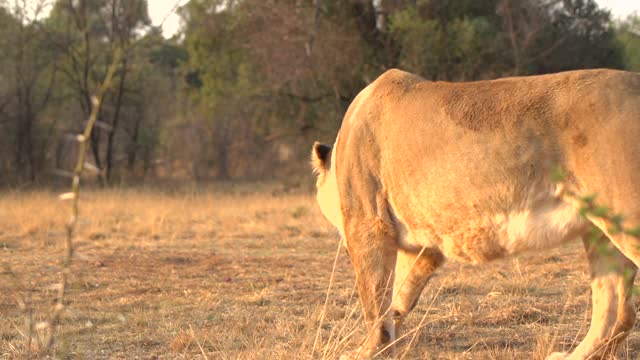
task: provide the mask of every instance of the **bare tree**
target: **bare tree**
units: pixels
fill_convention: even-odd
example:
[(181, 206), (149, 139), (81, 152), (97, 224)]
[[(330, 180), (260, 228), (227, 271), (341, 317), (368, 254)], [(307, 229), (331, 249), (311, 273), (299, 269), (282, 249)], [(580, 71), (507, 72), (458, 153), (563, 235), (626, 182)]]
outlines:
[[(36, 181), (43, 164), (48, 137), (36, 139), (37, 128), (51, 97), (56, 75), (55, 67), (51, 65), (56, 62), (54, 56), (43, 51), (43, 39), (38, 32), (37, 21), (46, 4), (44, 0), (35, 3), (24, 0), (15, 0), (12, 10), (16, 20), (13, 24), (12, 36), (8, 37), (9, 45), (7, 53), (11, 60), (12, 95), (14, 104), (14, 110), (12, 116), (14, 133), (14, 166), (18, 181)], [(9, 101), (5, 99), (3, 107), (8, 105)], [(30, 2), (34, 7), (29, 8)], [(44, 134), (51, 135), (51, 131)]]

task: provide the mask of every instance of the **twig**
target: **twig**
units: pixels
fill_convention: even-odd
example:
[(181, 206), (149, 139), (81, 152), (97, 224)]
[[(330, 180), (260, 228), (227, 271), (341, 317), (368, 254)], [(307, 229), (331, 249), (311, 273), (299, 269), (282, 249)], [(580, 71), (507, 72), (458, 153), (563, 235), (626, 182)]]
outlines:
[(67, 290), (74, 250), (73, 238), (79, 214), (79, 205), (80, 183), (81, 178), (84, 168), (87, 145), (89, 140), (100, 110), (104, 96), (110, 87), (122, 55), (122, 50), (118, 47), (114, 52), (113, 60), (101, 85), (92, 99), (92, 107), (89, 119), (85, 128), (83, 134), (77, 136), (79, 147), (78, 158), (73, 173), (71, 188), (70, 192), (60, 195), (60, 200), (72, 200), (72, 206), (71, 217), (66, 225), (65, 250), (63, 264), (63, 268), (60, 274), (61, 278), (57, 286), (57, 294), (56, 303), (49, 319), (44, 325), (50, 329), (44, 341), (41, 351), (42, 354), (48, 354), (51, 350), (55, 337), (55, 333), (65, 307), (65, 298)]
[(178, 0), (174, 5), (170, 11), (165, 15), (163, 19), (157, 27), (162, 28), (164, 24), (171, 15), (176, 12), (178, 8), (182, 2), (182, 0)]
[(332, 270), (323, 308), (321, 314), (312, 350), (311, 355), (313, 357), (315, 350), (317, 346), (321, 331), (326, 312), (327, 307), (329, 300), (331, 289), (333, 285), (335, 273), (339, 256), (341, 250), (342, 244), (342, 237), (338, 243), (338, 245)]
[(192, 336), (199, 348), (205, 360), (209, 360), (209, 359), (204, 350), (204, 349), (200, 343), (191, 325), (189, 325), (190, 332)]

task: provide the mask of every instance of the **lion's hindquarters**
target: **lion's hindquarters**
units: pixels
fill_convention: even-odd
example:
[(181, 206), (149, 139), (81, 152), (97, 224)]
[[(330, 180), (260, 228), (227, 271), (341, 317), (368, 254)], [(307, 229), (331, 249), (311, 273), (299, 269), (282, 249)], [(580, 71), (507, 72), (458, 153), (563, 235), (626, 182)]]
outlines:
[[(551, 181), (551, 168), (561, 166), (571, 175), (569, 186), (599, 192), (604, 204), (623, 212), (632, 224), (640, 225), (640, 161), (640, 142), (640, 120), (636, 119), (637, 126), (615, 119), (622, 113), (630, 113), (628, 108), (614, 107), (610, 96), (603, 101), (597, 88), (628, 74), (599, 70), (468, 84), (450, 84), (399, 82), (405, 75), (395, 72), (388, 73), (362, 92), (350, 107), (340, 131), (341, 141), (337, 141), (328, 167), (328, 149), (314, 145), (314, 166), (321, 176), (318, 185), (318, 200), (325, 216), (342, 230), (355, 268), (360, 296), (370, 331), (364, 346), (357, 352), (364, 358), (370, 357), (396, 336), (395, 324), (413, 308), (430, 274), (446, 256), (474, 262), (481, 262), (534, 249), (546, 249), (580, 236), (590, 223), (579, 216), (576, 204), (567, 200)], [(593, 280), (593, 316), (590, 332), (568, 359), (586, 359), (605, 348), (611, 351), (630, 329), (635, 318), (630, 299), (636, 265), (640, 265), (640, 239), (624, 234), (608, 234), (610, 239), (601, 238), (597, 247), (586, 243)], [(427, 257), (407, 250), (438, 248)], [(608, 247), (613, 257), (593, 251), (598, 247)], [(483, 89), (492, 96), (476, 97), (478, 89)], [(592, 219), (605, 233), (609, 226)], [(584, 96), (576, 96), (577, 88)]]

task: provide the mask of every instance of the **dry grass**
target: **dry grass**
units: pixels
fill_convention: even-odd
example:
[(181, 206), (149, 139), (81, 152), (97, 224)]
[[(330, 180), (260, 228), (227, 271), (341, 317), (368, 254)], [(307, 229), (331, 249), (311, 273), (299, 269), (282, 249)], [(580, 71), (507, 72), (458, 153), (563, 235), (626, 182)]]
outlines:
[[(273, 194), (268, 187), (241, 186), (217, 189), (165, 192), (146, 190), (109, 190), (84, 192), (82, 199), (76, 258), (69, 294), (70, 307), (61, 324), (62, 333), (55, 348), (58, 357), (126, 359), (145, 358), (271, 359), (310, 358), (337, 245), (336, 234), (321, 217), (311, 194)], [(422, 325), (406, 359), (540, 359), (550, 350), (569, 350), (586, 332), (590, 315), (588, 273), (581, 245), (577, 243), (551, 251), (479, 266), (448, 263), (434, 277), (406, 326), (407, 331)], [(49, 310), (55, 292), (48, 287), (56, 282), (63, 255), (64, 224), (69, 209), (50, 192), (6, 192), (1, 194), (0, 223), (0, 332), (0, 358), (14, 358), (26, 355), (22, 332), (23, 316), (16, 303), (17, 295), (33, 298), (36, 320)], [(352, 349), (364, 336), (349, 258), (342, 250), (337, 263), (336, 276), (314, 358), (332, 358), (345, 349)], [(639, 357), (640, 331), (631, 335), (624, 350), (629, 359)], [(399, 341), (399, 354), (403, 353), (413, 334)]]

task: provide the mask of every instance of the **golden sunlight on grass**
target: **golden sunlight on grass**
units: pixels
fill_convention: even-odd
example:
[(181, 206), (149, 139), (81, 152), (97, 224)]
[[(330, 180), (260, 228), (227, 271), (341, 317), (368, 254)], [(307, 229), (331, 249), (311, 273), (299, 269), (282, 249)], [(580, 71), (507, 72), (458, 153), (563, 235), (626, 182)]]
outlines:
[[(336, 233), (321, 216), (311, 194), (279, 194), (264, 186), (245, 186), (217, 189), (168, 191), (138, 190), (93, 190), (82, 193), (76, 257), (71, 278), (68, 311), (64, 314), (56, 355), (90, 359), (146, 358), (272, 359), (310, 358), (338, 243)], [(540, 359), (550, 350), (570, 349), (588, 330), (590, 289), (582, 247), (577, 243), (553, 251), (477, 266), (449, 263), (439, 270), (404, 327), (409, 334), (398, 342), (398, 356), (406, 352), (405, 359)], [(24, 315), (18, 306), (19, 297), (32, 302), (36, 322), (48, 311), (55, 294), (50, 285), (55, 283), (63, 254), (61, 242), (69, 208), (51, 192), (9, 192), (1, 194), (0, 223), (0, 335), (0, 359), (25, 356)], [(351, 266), (346, 252), (341, 250), (319, 343), (312, 358), (333, 359), (346, 349), (352, 349), (365, 337)], [(629, 337), (629, 351), (640, 348), (638, 332)]]

